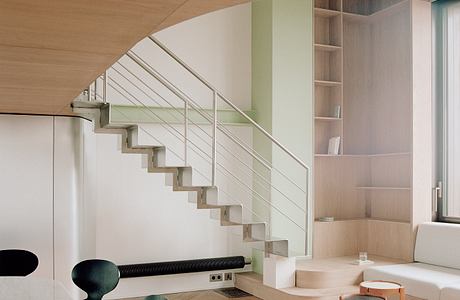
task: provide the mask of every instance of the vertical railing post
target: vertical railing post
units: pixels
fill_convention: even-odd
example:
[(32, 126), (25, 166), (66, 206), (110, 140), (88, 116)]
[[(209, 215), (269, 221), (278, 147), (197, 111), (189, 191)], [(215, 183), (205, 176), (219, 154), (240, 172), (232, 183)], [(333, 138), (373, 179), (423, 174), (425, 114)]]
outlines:
[(97, 85), (98, 87), (97, 83), (99, 78), (98, 76), (94, 82), (94, 88), (93, 101), (97, 101)]
[(107, 88), (108, 84), (107, 71), (105, 71), (103, 75), (103, 102), (106, 103), (107, 103)]
[(310, 235), (309, 237), (310, 231), (310, 202), (309, 204), (310, 199), (309, 195), (309, 191), (310, 181), (309, 183), (310, 177), (310, 169), (306, 168), (306, 189), (305, 187), (306, 194), (306, 198), (305, 215), (306, 213), (305, 220), (306, 220), (305, 227), (305, 256), (309, 256), (310, 240)]
[(215, 186), (216, 181), (217, 161), (217, 93), (214, 89), (213, 92), (213, 117), (212, 138), (212, 186)]
[(87, 98), (88, 102), (91, 102), (92, 101), (92, 97), (91, 88), (92, 83), (88, 86), (87, 91)]
[(184, 103), (184, 161), (186, 167), (188, 163), (188, 121), (188, 103), (186, 100)]

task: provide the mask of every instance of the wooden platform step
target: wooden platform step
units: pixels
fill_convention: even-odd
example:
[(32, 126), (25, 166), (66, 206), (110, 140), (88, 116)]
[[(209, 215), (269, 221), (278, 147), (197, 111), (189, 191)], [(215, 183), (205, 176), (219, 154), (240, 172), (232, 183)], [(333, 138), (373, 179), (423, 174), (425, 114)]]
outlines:
[(369, 267), (403, 263), (402, 261), (393, 259), (376, 256), (369, 256), (369, 260), (373, 260), (374, 264), (366, 265), (357, 265), (352, 263), (357, 259), (357, 255), (355, 256), (336, 257), (332, 258), (307, 260), (298, 262), (296, 268), (296, 286), (300, 288), (315, 289), (320, 289), (354, 285), (359, 285), (359, 283), (363, 281), (363, 271)]
[(263, 285), (262, 276), (251, 271), (250, 273), (244, 273), (236, 274), (235, 279), (235, 286), (240, 289), (249, 293), (259, 298), (266, 300), (271, 300), (275, 299), (284, 300), (298, 300), (302, 299), (319, 300), (337, 300), (339, 295), (357, 293), (359, 290), (358, 286), (347, 286), (335, 288), (315, 289), (297, 288), (299, 287), (280, 289), (276, 289)]

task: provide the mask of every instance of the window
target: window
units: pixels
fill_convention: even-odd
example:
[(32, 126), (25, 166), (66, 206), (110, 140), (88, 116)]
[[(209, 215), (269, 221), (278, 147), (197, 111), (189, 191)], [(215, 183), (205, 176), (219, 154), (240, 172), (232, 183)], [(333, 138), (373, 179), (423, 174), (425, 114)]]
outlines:
[(441, 184), (441, 197), (438, 201), (438, 217), (440, 221), (460, 222), (460, 1), (439, 1), (433, 5), (435, 25), (434, 32), (434, 42), (436, 74), (435, 80), (436, 102), (436, 113), (437, 127), (436, 131), (437, 141), (436, 147), (437, 155), (437, 177)]

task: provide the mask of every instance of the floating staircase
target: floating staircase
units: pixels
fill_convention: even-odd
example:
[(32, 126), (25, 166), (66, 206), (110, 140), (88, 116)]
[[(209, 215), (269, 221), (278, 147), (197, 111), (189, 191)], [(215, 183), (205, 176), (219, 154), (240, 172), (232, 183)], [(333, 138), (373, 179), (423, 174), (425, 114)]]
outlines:
[(251, 243), (252, 247), (263, 251), (267, 254), (272, 254), (289, 257), (288, 240), (284, 239), (268, 239), (267, 224), (264, 222), (244, 222), (243, 217), (243, 208), (242, 204), (226, 203), (219, 202), (219, 190), (217, 186), (194, 186), (192, 183), (193, 169), (189, 166), (171, 166), (167, 164), (168, 149), (164, 146), (150, 145), (138, 145), (139, 130), (139, 126), (135, 124), (125, 124), (115, 123), (111, 121), (111, 104), (98, 101), (74, 101), (72, 105), (74, 112), (93, 121), (95, 133), (110, 134), (121, 135), (121, 149), (122, 153), (131, 153), (145, 155), (148, 162), (147, 171), (150, 173), (164, 173), (166, 176), (166, 184), (173, 187), (173, 191), (188, 192), (190, 201), (197, 204), (197, 209), (205, 209), (217, 211), (221, 226), (242, 226), (243, 235), (243, 242)]

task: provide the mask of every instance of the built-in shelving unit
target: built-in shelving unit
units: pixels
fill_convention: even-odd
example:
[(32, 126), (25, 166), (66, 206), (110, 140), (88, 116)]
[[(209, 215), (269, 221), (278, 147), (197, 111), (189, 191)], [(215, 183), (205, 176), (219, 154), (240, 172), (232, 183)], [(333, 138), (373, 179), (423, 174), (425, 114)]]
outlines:
[[(343, 132), (342, 116), (343, 98), (343, 86), (342, 82), (343, 74), (343, 39), (342, 0), (315, 0), (315, 73), (315, 100), (316, 111), (315, 115), (316, 141), (315, 150), (316, 154), (324, 155), (328, 153), (329, 138), (339, 136), (342, 140)], [(339, 154), (342, 152), (340, 148)]]
[[(387, 236), (389, 231), (396, 232), (400, 238), (410, 240), (411, 234), (412, 169), (410, 48), (410, 4), (408, 0), (399, 1), (391, 0), (315, 0), (315, 155), (315, 226), (314, 249), (319, 249), (336, 238), (336, 251), (330, 252), (339, 256), (352, 255), (359, 250), (367, 250), (372, 254), (404, 259), (411, 257), (410, 247), (393, 254), (394, 243), (400, 242)], [(329, 138), (340, 135), (341, 145), (339, 155), (328, 154)], [(388, 243), (388, 247), (377, 248), (375, 236), (380, 234)], [(334, 222), (319, 222), (321, 217), (334, 217)], [(316, 257), (321, 257), (322, 250), (317, 250)], [(338, 105), (340, 114), (336, 114)], [(344, 240), (343, 236), (351, 237)]]

